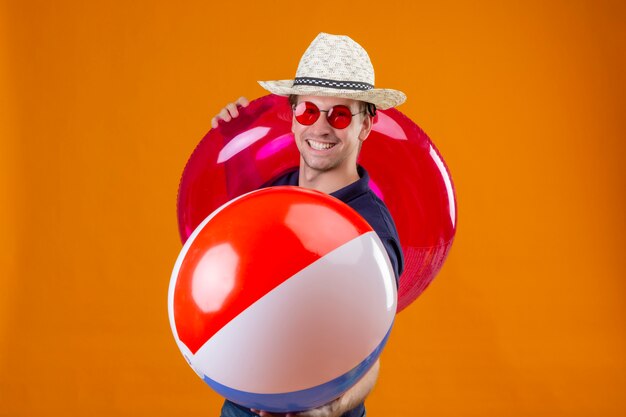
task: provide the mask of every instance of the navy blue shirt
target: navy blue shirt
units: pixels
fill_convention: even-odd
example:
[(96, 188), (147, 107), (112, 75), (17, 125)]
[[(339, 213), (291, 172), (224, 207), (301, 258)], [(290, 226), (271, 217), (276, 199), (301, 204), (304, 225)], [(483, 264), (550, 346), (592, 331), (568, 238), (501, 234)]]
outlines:
[[(360, 179), (330, 194), (332, 196), (347, 204), (360, 214), (369, 224), (374, 230), (382, 242), (386, 250), (393, 267), (395, 274), (397, 283), (402, 272), (404, 264), (402, 250), (400, 245), (396, 227), (394, 222), (384, 202), (373, 192), (369, 186), (369, 175), (363, 167), (358, 166), (358, 172)], [(272, 186), (289, 185), (293, 185), (297, 186), (299, 182), (299, 171), (297, 169), (280, 177), (271, 183)]]
[[(363, 217), (375, 231), (385, 247), (394, 270), (397, 284), (403, 269), (403, 256), (396, 228), (392, 218), (385, 204), (369, 187), (369, 176), (366, 170), (358, 165), (358, 172), (360, 179), (339, 190), (329, 194), (342, 201), (351, 207)], [(242, 417), (255, 415), (248, 409), (226, 400), (222, 409), (222, 417)], [(299, 169), (283, 175), (267, 186), (299, 185)], [(345, 413), (340, 417), (362, 417), (366, 414), (363, 402), (353, 409)]]

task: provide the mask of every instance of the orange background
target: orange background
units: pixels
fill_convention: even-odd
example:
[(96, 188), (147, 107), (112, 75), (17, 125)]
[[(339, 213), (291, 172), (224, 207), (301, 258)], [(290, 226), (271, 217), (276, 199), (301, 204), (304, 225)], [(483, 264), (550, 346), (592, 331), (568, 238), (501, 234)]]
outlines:
[(377, 70), (377, 86), (403, 89), (410, 99), (399, 109), (419, 124), (435, 142), (450, 168), (457, 191), (459, 218), (457, 238), (443, 271), (422, 297), (400, 315), (383, 358), (379, 383), (367, 403), (371, 416), (622, 416), (626, 414), (625, 162), (626, 7), (620, 1), (442, 2), (385, 1), (285, 2), (136, 1), (80, 2), (15, 1), (0, 5), (0, 233), (0, 416), (217, 416), (221, 400), (187, 367), (172, 338), (167, 317), (166, 295), (170, 273), (181, 246), (177, 233), (175, 204), (178, 182), (185, 162), (221, 106), (242, 94), (252, 99), (266, 94), (254, 81), (292, 77), (303, 50), (319, 31), (350, 35), (368, 50)]

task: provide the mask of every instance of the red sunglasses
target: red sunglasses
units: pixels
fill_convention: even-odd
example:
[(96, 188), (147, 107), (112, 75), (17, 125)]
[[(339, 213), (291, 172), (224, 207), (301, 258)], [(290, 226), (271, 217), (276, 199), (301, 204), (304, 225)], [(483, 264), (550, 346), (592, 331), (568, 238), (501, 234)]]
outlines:
[(321, 112), (327, 113), (326, 116), (328, 123), (334, 128), (339, 129), (343, 129), (350, 125), (353, 116), (365, 112), (362, 111), (352, 114), (350, 108), (344, 105), (335, 105), (329, 110), (321, 110), (312, 102), (304, 101), (293, 107), (294, 114), (296, 119), (300, 124), (308, 126), (314, 124), (318, 119)]

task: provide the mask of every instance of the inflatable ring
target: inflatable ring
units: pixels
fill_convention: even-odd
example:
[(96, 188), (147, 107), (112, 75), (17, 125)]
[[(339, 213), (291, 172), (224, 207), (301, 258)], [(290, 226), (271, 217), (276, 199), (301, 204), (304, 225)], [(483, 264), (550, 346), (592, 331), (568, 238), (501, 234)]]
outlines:
[[(358, 161), (370, 174), (370, 186), (386, 204), (396, 224), (404, 256), (405, 265), (398, 290), (398, 311), (403, 310), (424, 291), (442, 267), (455, 237), (457, 212), (454, 187), (446, 164), (431, 140), (416, 124), (395, 108), (377, 112), (371, 132), (363, 146)], [(286, 97), (268, 95), (253, 101), (245, 108), (240, 109), (240, 116), (209, 131), (196, 147), (184, 169), (178, 190), (177, 212), (180, 237), (184, 243), (197, 226), (214, 210), (232, 199), (260, 187), (299, 165), (299, 155), (291, 131), (292, 113)]]

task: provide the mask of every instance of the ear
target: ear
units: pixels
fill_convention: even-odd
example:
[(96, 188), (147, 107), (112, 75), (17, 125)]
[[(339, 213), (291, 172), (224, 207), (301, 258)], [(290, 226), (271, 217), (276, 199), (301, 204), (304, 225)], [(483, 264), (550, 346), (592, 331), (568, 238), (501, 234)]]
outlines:
[(359, 134), (358, 139), (362, 142), (368, 137), (371, 131), (373, 123), (373, 118), (370, 116), (366, 114), (364, 117)]

